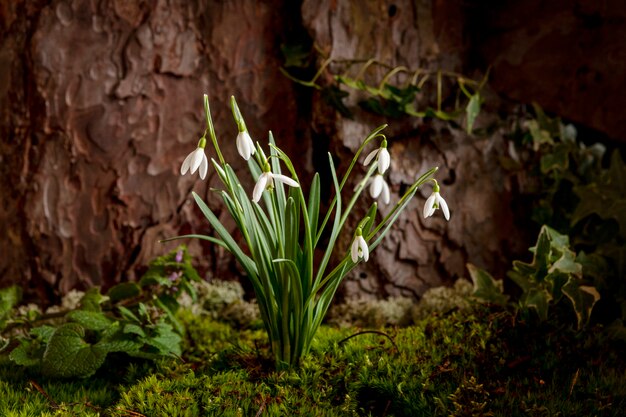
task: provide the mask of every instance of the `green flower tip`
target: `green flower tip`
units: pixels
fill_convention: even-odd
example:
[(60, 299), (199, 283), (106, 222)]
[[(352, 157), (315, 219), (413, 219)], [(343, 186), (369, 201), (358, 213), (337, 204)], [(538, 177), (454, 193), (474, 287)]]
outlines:
[(271, 167), (269, 163), (269, 159), (267, 158), (266, 157), (265, 162), (263, 167), (263, 171), (267, 173), (270, 172), (271, 172)]
[(206, 139), (203, 135), (203, 137), (201, 137), (198, 143), (198, 148), (204, 149), (206, 146)]
[(359, 226), (356, 230), (356, 235), (357, 237), (362, 236), (362, 228), (360, 227)]
[(387, 148), (387, 142), (386, 138), (382, 138), (384, 139), (382, 140), (380, 148)]
[(438, 193), (440, 190), (440, 188), (437, 181), (433, 179), (434, 184), (433, 188), (433, 192), (435, 193)]

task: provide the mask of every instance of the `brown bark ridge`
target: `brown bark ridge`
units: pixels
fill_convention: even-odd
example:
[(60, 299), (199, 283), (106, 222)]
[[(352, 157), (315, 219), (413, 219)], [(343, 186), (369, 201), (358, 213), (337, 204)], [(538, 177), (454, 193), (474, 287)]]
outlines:
[[(0, 242), (1, 283), (19, 282), (49, 298), (51, 289), (63, 293), (72, 288), (111, 284), (134, 277), (132, 271), (177, 244), (159, 244), (157, 240), (189, 232), (210, 232), (189, 196), (192, 189), (202, 195), (219, 214), (224, 211), (208, 189), (218, 181), (179, 176), (180, 165), (204, 130), (202, 94), (209, 93), (216, 126), (226, 157), (242, 170), (233, 142), (237, 132), (227, 103), (231, 94), (236, 95), (252, 136), (265, 143), (270, 127), (280, 145), (293, 152), (308, 148), (306, 138), (296, 139), (295, 100), (292, 84), (280, 74), (279, 47), (287, 6), (282, 2), (231, 1), (227, 2), (114, 0), (63, 0), (48, 2), (19, 1), (2, 3), (2, 43), (0, 47), (0, 104), (4, 110), (1, 115), (2, 185), (0, 224), (7, 234)], [(221, 274), (232, 272), (232, 261), (216, 248), (190, 241), (199, 264)]]
[[(211, 233), (189, 195), (196, 190), (229, 226), (235, 227), (209, 188), (218, 184), (214, 174), (205, 181), (178, 175), (180, 164), (203, 132), (202, 93), (209, 93), (217, 130), (228, 160), (239, 170), (244, 170), (233, 143), (236, 133), (227, 101), (235, 93), (253, 138), (265, 141), (268, 129), (308, 174), (329, 148), (342, 166), (373, 127), (389, 121), (388, 134), (393, 161), (389, 177), (395, 200), (418, 173), (438, 164), (442, 192), (453, 212), (449, 223), (438, 216), (424, 220), (419, 213), (431, 186), (425, 186), (371, 261), (360, 268), (345, 285), (347, 295), (420, 295), (427, 288), (465, 275), (464, 263), (470, 261), (501, 276), (510, 254), (524, 250), (529, 244), (521, 236), (511, 210), (515, 186), (497, 161), (508, 149), (499, 132), (488, 138), (470, 136), (441, 122), (412, 119), (386, 120), (357, 110), (354, 119), (342, 119), (315, 94), (303, 92), (280, 73), (280, 46), (296, 30), (305, 30), (323, 53), (336, 58), (376, 58), (391, 65), (462, 71), (491, 63), (494, 89), (523, 102), (537, 101), (546, 108), (619, 138), (622, 123), (623, 71), (623, 9), (583, 0), (570, 11), (564, 1), (544, 2), (485, 3), (430, 0), (315, 1), (191, 0), (20, 0), (0, 2), (0, 222), (4, 235), (0, 242), (0, 285), (18, 281), (44, 300), (75, 287), (106, 286), (134, 277), (140, 267), (177, 244), (157, 244), (158, 239), (191, 232)], [(231, 258), (216, 247), (190, 241), (198, 266), (222, 277), (238, 273)], [(485, 127), (495, 118), (486, 111), (476, 123)], [(567, 68), (572, 57), (587, 64)], [(573, 56), (567, 53), (573, 38), (578, 39)], [(347, 103), (355, 108), (358, 97), (352, 96)]]
[[(525, 242), (521, 239), (510, 209), (513, 185), (498, 163), (498, 157), (506, 153), (506, 144), (501, 135), (479, 138), (449, 127), (443, 122), (405, 118), (389, 121), (390, 127), (386, 130), (392, 161), (388, 181), (392, 190), (392, 201), (389, 207), (380, 206), (381, 214), (386, 214), (409, 184), (419, 175), (435, 165), (440, 168), (436, 176), (442, 187), (441, 193), (451, 207), (452, 217), (447, 223), (439, 210), (433, 218), (423, 219), (422, 213), (423, 204), (432, 191), (431, 183), (422, 187), (370, 261), (359, 266), (357, 273), (345, 285), (346, 297), (377, 296), (384, 295), (418, 297), (428, 288), (448, 283), (457, 278), (466, 276), (465, 263), (470, 261), (491, 269), (496, 275), (503, 273), (508, 266), (507, 253), (521, 251)], [(453, 24), (463, 22), (460, 12), (451, 7), (445, 19), (438, 21), (440, 10), (429, 1), (400, 1), (342, 2), (305, 0), (303, 4), (303, 22), (322, 51), (334, 59), (375, 59), (393, 66), (462, 71), (463, 49), (462, 27)], [(355, 104), (359, 97), (353, 93), (347, 101), (355, 112), (355, 118), (314, 119), (314, 131), (336, 132), (330, 148), (345, 161), (357, 148), (372, 127), (388, 121), (360, 111)], [(366, 74), (379, 81), (382, 74)]]

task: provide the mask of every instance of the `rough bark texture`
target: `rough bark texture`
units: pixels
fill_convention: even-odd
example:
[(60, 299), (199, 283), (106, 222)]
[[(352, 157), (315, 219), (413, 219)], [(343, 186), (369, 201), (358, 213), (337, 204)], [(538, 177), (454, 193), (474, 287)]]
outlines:
[[(218, 2), (156, 1), (101, 1), (75, 0), (50, 3), (15, 2), (3, 7), (1, 56), (3, 72), (0, 87), (2, 114), (2, 206), (0, 221), (9, 238), (0, 240), (2, 282), (31, 280), (34, 287), (52, 288), (64, 293), (75, 286), (110, 285), (166, 249), (156, 240), (191, 231), (206, 231), (206, 227), (189, 198), (192, 189), (205, 196), (215, 177), (206, 182), (177, 175), (184, 156), (193, 149), (204, 128), (202, 93), (210, 94), (215, 122), (228, 159), (236, 161), (234, 146), (230, 146), (237, 133), (227, 105), (230, 94), (237, 94), (252, 134), (261, 139), (271, 127), (279, 143), (294, 152), (308, 148), (305, 140), (289, 143), (295, 136), (296, 112), (278, 110), (296, 108), (292, 86), (279, 72), (279, 33), (287, 26), (280, 16), (286, 16), (285, 5), (247, 1)], [(228, 271), (229, 258), (193, 241), (194, 253), (208, 255), (215, 271)]]
[[(498, 157), (506, 152), (506, 143), (499, 134), (488, 138), (471, 137), (460, 130), (451, 130), (443, 123), (408, 118), (392, 121), (387, 131), (392, 161), (388, 181), (392, 189), (391, 207), (380, 207), (384, 215), (400, 197), (401, 192), (418, 176), (434, 166), (441, 167), (436, 177), (443, 186), (442, 193), (452, 210), (451, 222), (446, 222), (440, 212), (426, 220), (421, 216), (423, 204), (432, 191), (431, 184), (424, 186), (399, 219), (397, 224), (377, 251), (373, 261), (361, 265), (357, 275), (346, 283), (346, 296), (351, 297), (367, 294), (375, 296), (386, 295), (418, 296), (432, 286), (445, 284), (458, 277), (466, 275), (465, 264), (469, 261), (490, 269), (497, 274), (503, 272), (508, 254), (521, 251), (525, 242), (520, 237), (511, 212), (512, 186), (498, 162)], [(376, 59), (394, 66), (461, 71), (462, 30), (449, 30), (454, 19), (460, 20), (461, 16), (447, 16), (447, 23), (436, 29), (437, 10), (430, 1), (354, 2), (310, 1), (303, 2), (303, 21), (322, 50), (327, 51), (334, 59)], [(387, 121), (361, 111), (354, 105), (355, 116), (353, 120), (342, 118), (316, 120), (315, 129), (336, 133), (332, 148), (335, 154), (348, 156), (355, 151), (372, 126), (379, 125)], [(354, 104), (357, 98), (349, 97), (348, 102)], [(368, 74), (375, 79), (383, 74)]]
[[(253, 137), (264, 140), (271, 128), (280, 144), (299, 159), (300, 166), (310, 174), (315, 155), (331, 149), (344, 164), (360, 139), (385, 120), (360, 112), (354, 120), (341, 119), (316, 96), (300, 91), (280, 73), (280, 43), (297, 31), (307, 31), (314, 43), (335, 58), (377, 58), (390, 64), (463, 71), (492, 64), (492, 83), (495, 89), (523, 102), (537, 101), (550, 110), (620, 138), (623, 119), (621, 108), (624, 90), (624, 50), (624, 10), (582, 1), (570, 11), (563, 0), (546, 6), (537, 1), (485, 6), (436, 0), (362, 1), (305, 0), (301, 5), (288, 1), (83, 0), (27, 1), (0, 1), (0, 223), (6, 238), (0, 240), (0, 284), (24, 282), (45, 299), (74, 287), (110, 284), (133, 277), (136, 270), (175, 244), (162, 246), (156, 240), (188, 232), (207, 232), (206, 224), (190, 198), (191, 189), (202, 194), (219, 214), (225, 212), (208, 193), (216, 178), (205, 181), (177, 175), (181, 162), (203, 132), (202, 94), (208, 92), (221, 143), (233, 141), (237, 132), (226, 102), (235, 93)], [(453, 213), (449, 224), (439, 216), (424, 221), (420, 215), (423, 198), (414, 201), (374, 258), (346, 284), (347, 294), (420, 294), (427, 288), (463, 275), (467, 260), (497, 272), (507, 268), (509, 253), (521, 251), (528, 243), (520, 239), (510, 207), (514, 195), (512, 183), (501, 170), (497, 157), (505, 152), (505, 141), (497, 135), (483, 139), (468, 136), (441, 123), (412, 120), (393, 121), (388, 133), (393, 161), (389, 178), (395, 200), (415, 175), (437, 164), (441, 169), (437, 176)], [(222, 276), (236, 272), (231, 258), (213, 246), (189, 242), (200, 266)], [(234, 146), (224, 145), (227, 159), (239, 162)], [(428, 185), (421, 191), (424, 198), (431, 192)]]

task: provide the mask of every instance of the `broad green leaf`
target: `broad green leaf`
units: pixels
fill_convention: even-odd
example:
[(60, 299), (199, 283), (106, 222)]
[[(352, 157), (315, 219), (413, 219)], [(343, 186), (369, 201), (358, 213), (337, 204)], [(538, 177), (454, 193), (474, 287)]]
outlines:
[(537, 150), (544, 144), (548, 144), (553, 145), (554, 143), (552, 137), (548, 131), (541, 128), (536, 120), (531, 120), (527, 122), (527, 126), (533, 140), (533, 149)]
[(508, 298), (503, 292), (502, 281), (496, 281), (490, 273), (470, 263), (469, 262), (466, 266), (473, 282), (474, 287), (473, 296), (490, 303), (501, 305), (506, 305)]
[(179, 357), (182, 353), (181, 346), (182, 339), (173, 329), (171, 325), (164, 323), (159, 323), (156, 327), (156, 335), (145, 340), (145, 343), (149, 345), (157, 348), (162, 355), (169, 355), (173, 354)]
[(576, 261), (576, 254), (572, 251), (566, 248), (563, 252), (561, 257), (555, 262), (551, 266), (548, 271), (549, 273), (558, 272), (569, 274), (573, 274), (578, 277), (582, 277), (582, 265)]
[(144, 330), (141, 326), (134, 324), (130, 323), (125, 325), (124, 324), (123, 333), (128, 334), (134, 334), (143, 337), (147, 336)]
[(565, 144), (559, 143), (554, 146), (551, 152), (544, 154), (541, 158), (540, 165), (540, 169), (543, 174), (547, 174), (552, 171), (556, 171), (565, 172), (569, 167), (570, 151), (570, 147)]
[(16, 364), (22, 366), (35, 366), (40, 364), (44, 349), (41, 343), (27, 339), (21, 339), (19, 345), (12, 350), (9, 355), (9, 359), (13, 361)]
[(80, 301), (81, 309), (87, 311), (101, 311), (101, 304), (109, 300), (108, 296), (105, 296), (100, 293), (100, 287), (93, 287), (86, 292)]
[(107, 354), (106, 350), (96, 345), (89, 344), (84, 340), (85, 336), (85, 329), (77, 323), (69, 323), (60, 327), (54, 332), (44, 353), (42, 363), (42, 372), (48, 376), (67, 378), (72, 377), (88, 377), (94, 374), (103, 363)]
[(109, 327), (113, 322), (108, 318), (101, 312), (88, 311), (80, 310), (75, 310), (67, 313), (67, 318), (71, 321), (75, 322), (79, 324), (83, 327), (88, 330), (100, 331), (105, 329)]
[(104, 340), (99, 342), (94, 346), (107, 352), (122, 352), (131, 355), (142, 348), (143, 344), (144, 343), (132, 340), (123, 338), (114, 338), (116, 339)]
[(523, 300), (523, 305), (529, 308), (534, 308), (541, 320), (547, 320), (548, 312), (548, 305), (552, 298), (551, 294), (544, 288), (534, 288), (529, 290)]
[(136, 283), (132, 282), (125, 282), (116, 285), (110, 288), (107, 294), (112, 302), (116, 302), (121, 300), (126, 299), (132, 298), (137, 296), (141, 293), (141, 289)]
[(562, 288), (563, 293), (570, 301), (577, 318), (577, 323), (578, 329), (581, 329), (588, 321), (591, 315), (592, 310), (596, 302), (600, 299), (600, 295), (594, 286), (583, 286), (579, 285), (578, 280), (572, 277)]

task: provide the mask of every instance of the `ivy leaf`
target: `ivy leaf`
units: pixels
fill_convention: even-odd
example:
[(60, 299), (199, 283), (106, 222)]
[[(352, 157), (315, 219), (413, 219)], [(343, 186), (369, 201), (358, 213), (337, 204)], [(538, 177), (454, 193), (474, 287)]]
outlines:
[(616, 149), (611, 156), (611, 164), (609, 168), (597, 181), (586, 185), (574, 187), (575, 194), (579, 197), (580, 201), (571, 219), (571, 224), (574, 225), (590, 215), (595, 214), (605, 220), (612, 219), (616, 220), (619, 226), (620, 235), (626, 239), (626, 166), (622, 160), (618, 151)]
[(553, 147), (552, 151), (543, 155), (540, 162), (540, 169), (543, 174), (546, 174), (552, 171), (566, 172), (569, 167), (570, 152), (571, 148), (567, 144), (559, 143)]
[(94, 374), (103, 363), (107, 354), (107, 350), (95, 345), (90, 344), (84, 340), (85, 336), (85, 329), (80, 325), (76, 323), (68, 323), (58, 328), (51, 337), (48, 345), (43, 355), (42, 366), (42, 371), (45, 375), (64, 378), (75, 377), (88, 377)]
[(572, 274), (579, 278), (582, 277), (582, 265), (576, 261), (576, 254), (572, 251), (566, 248), (563, 252), (561, 257), (549, 268), (548, 272), (551, 273), (556, 271), (568, 274)]
[(306, 68), (309, 64), (311, 57), (311, 48), (306, 46), (302, 43), (296, 43), (292, 44), (286, 43), (280, 46), (281, 51), (285, 60), (284, 66), (288, 68), (292, 67), (299, 68)]
[(600, 295), (594, 287), (588, 286), (580, 286), (577, 280), (572, 277), (562, 288), (563, 293), (571, 302), (577, 318), (577, 325), (579, 330), (588, 322), (594, 305), (600, 299)]
[(501, 281), (496, 281), (490, 273), (470, 263), (466, 264), (466, 266), (472, 279), (474, 286), (473, 296), (490, 303), (501, 305), (506, 305), (508, 298), (509, 297), (503, 294), (502, 283)]
[(533, 260), (530, 264), (519, 261), (513, 261), (514, 272), (515, 271), (524, 276), (531, 276), (535, 281), (540, 282), (543, 280), (547, 273), (550, 253), (550, 239), (547, 226), (543, 226), (540, 232), (536, 245), (531, 250), (533, 253)]
[(333, 84), (323, 89), (321, 92), (322, 99), (329, 105), (334, 108), (344, 117), (348, 118), (352, 118), (353, 114), (343, 102), (344, 99), (349, 96), (348, 92), (344, 91), (338, 86)]
[(531, 120), (526, 123), (533, 141), (533, 149), (537, 151), (543, 144), (547, 144), (552, 145), (554, 144), (552, 137), (548, 131), (541, 128), (539, 124), (536, 120)]
[(529, 308), (534, 308), (539, 316), (541, 320), (547, 320), (548, 307), (549, 303), (553, 298), (546, 288), (534, 288), (529, 290), (524, 298), (523, 304)]

